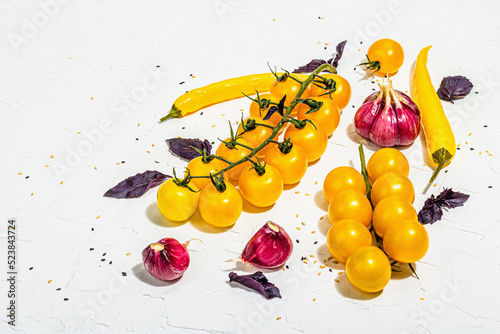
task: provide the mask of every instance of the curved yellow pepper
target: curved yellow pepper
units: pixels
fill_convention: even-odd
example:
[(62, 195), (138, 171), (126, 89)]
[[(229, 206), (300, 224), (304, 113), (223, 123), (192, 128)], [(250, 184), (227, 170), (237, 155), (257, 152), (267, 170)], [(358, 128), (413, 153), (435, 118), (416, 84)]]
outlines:
[(433, 46), (428, 46), (420, 51), (416, 61), (413, 77), (413, 99), (419, 108), (421, 115), (421, 123), (425, 135), (427, 146), (427, 151), (434, 168), (436, 169), (429, 182), (432, 182), (443, 167), (449, 165), (456, 153), (456, 145), (454, 136), (449, 122), (445, 114), (440, 100), (433, 86), (426, 66), (429, 49)]

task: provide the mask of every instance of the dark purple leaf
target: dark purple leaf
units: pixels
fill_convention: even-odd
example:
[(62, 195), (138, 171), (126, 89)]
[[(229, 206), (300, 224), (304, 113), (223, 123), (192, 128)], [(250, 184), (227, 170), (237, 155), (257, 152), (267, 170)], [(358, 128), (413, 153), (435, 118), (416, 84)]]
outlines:
[(463, 98), (470, 92), (474, 85), (465, 77), (461, 76), (451, 76), (443, 78), (443, 79), (437, 92), (438, 95), (441, 100), (448, 101), (454, 103), (453, 100)]
[(336, 46), (336, 55), (332, 62), (331, 63), (331, 58), (328, 62), (332, 64), (332, 66), (336, 68), (338, 67), (338, 63), (342, 56), (344, 48), (347, 42), (347, 40), (340, 43)]
[(281, 298), (280, 292), (278, 288), (274, 284), (269, 282), (268, 280), (261, 271), (258, 271), (253, 274), (249, 275), (239, 275), (233, 272), (229, 273), (230, 282), (234, 281), (256, 291), (262, 295), (267, 299), (271, 299), (277, 297)]
[(166, 179), (170, 179), (171, 177), (160, 172), (149, 170), (143, 173), (139, 173), (126, 179), (122, 181), (112, 188), (107, 191), (104, 195), (105, 197), (122, 198), (136, 198), (141, 196), (145, 193), (151, 188), (159, 185), (165, 181)]
[(446, 187), (441, 194), (436, 197), (436, 201), (438, 202), (440, 206), (448, 208), (453, 208), (461, 206), (467, 201), (470, 196), (471, 195), (464, 194), (459, 192), (455, 192), (450, 188), (446, 189)]
[(326, 63), (326, 61), (321, 59), (313, 59), (313, 60), (308, 63), (308, 64), (301, 66), (297, 69), (292, 72), (294, 73), (310, 73), (320, 66)]
[(201, 151), (205, 150), (207, 155), (210, 155), (212, 147), (209, 141), (206, 138), (203, 142), (199, 139), (170, 138), (166, 140), (172, 153), (173, 153), (183, 159), (190, 160), (202, 155), (193, 148), (194, 147)]
[(446, 188), (435, 198), (433, 194), (426, 200), (423, 207), (418, 214), (419, 221), (423, 224), (432, 224), (437, 221), (440, 220), (443, 214), (442, 208), (454, 208), (463, 205), (468, 199), (471, 196), (469, 195), (458, 192), (454, 192), (451, 188), (447, 189)]
[(315, 59), (311, 60), (308, 64), (301, 66), (297, 69), (292, 72), (294, 73), (310, 73), (312, 72), (320, 66), (326, 63), (330, 63), (333, 67), (337, 68), (339, 60), (341, 59), (345, 45), (346, 45), (347, 41), (342, 41), (344, 42), (339, 43), (336, 48), (336, 54), (335, 58), (332, 58), (327, 61), (320, 59)]
[(282, 117), (284, 114), (284, 103), (286, 99), (286, 94), (280, 101), (278, 105), (279, 106), (274, 106), (270, 107), (266, 115), (263, 119), (263, 120), (267, 120), (276, 112), (278, 112)]

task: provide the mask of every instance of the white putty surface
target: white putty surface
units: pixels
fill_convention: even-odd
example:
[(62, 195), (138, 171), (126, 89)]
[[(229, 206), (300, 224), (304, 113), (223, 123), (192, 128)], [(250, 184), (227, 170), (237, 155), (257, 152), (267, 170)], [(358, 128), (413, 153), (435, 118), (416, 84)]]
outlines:
[[(499, 333), (498, 297), (500, 293), (499, 208), (499, 72), (500, 4), (495, 1), (350, 1), (56, 1), (25, 1), (5, 0), (0, 3), (0, 39), (1, 229), (0, 264), (1, 332), (42, 333), (307, 333), (342, 332), (355, 333)], [(354, 69), (372, 42), (385, 36), (401, 42), (407, 55), (402, 70), (392, 79), (397, 90), (408, 91), (411, 67), (420, 49), (432, 43), (428, 66), (436, 88), (444, 76), (463, 74), (475, 84), (472, 93), (462, 101), (443, 104), (461, 148), (455, 159), (425, 195), (421, 193), (432, 171), (425, 165), (421, 140), (404, 151), (411, 165), (410, 177), (417, 191), (414, 207), (419, 210), (427, 197), (449, 187), (472, 195), (464, 207), (445, 212), (443, 220), (427, 228), (431, 245), (425, 258), (416, 264), (419, 280), (402, 273), (395, 276), (381, 294), (364, 295), (350, 287), (341, 264), (318, 268), (329, 255), (324, 240), (329, 225), (321, 192), (322, 181), (330, 169), (344, 165), (359, 167), (356, 147), (359, 140), (351, 126), (356, 109), (376, 85), (363, 78), (363, 71)], [(118, 200), (101, 197), (104, 192), (124, 178), (151, 168), (171, 175), (173, 166), (180, 171), (187, 163), (171, 155), (164, 140), (175, 136), (207, 138), (212, 141), (228, 136), (227, 122), (248, 114), (249, 100), (241, 99), (213, 106), (186, 118), (158, 124), (176, 98), (185, 91), (227, 78), (266, 71), (269, 64), (291, 70), (313, 58), (330, 58), (338, 41), (349, 40), (338, 70), (352, 84), (353, 96), (323, 158), (309, 168), (305, 177), (295, 188), (285, 191), (276, 205), (267, 211), (245, 212), (232, 230), (220, 231), (207, 227), (198, 216), (183, 224), (171, 224), (161, 217), (155, 203), (156, 189), (138, 199)], [(281, 290), (283, 298), (269, 301), (246, 289), (228, 284), (228, 273), (232, 270), (242, 273), (255, 270), (224, 261), (238, 256), (250, 236), (269, 219), (285, 227), (296, 244), (287, 270), (266, 273)], [(152, 278), (141, 265), (141, 249), (165, 236), (183, 241), (197, 237), (204, 242), (189, 245), (192, 263), (184, 277), (174, 284), (160, 282)], [(17, 219), (17, 326), (7, 326), (6, 235), (8, 218)], [(310, 259), (307, 265), (300, 260), (304, 255)]]

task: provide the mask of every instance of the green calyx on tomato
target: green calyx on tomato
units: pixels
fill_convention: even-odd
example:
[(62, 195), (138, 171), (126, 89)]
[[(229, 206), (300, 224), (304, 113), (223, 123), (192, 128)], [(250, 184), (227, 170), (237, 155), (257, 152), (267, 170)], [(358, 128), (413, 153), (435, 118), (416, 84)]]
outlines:
[(290, 138), (284, 138), (283, 142), (279, 143), (278, 146), (279, 149), (281, 153), (285, 154), (289, 154), (293, 147), (293, 143), (290, 140)]
[(327, 78), (319, 76), (319, 80), (313, 80), (312, 84), (316, 86), (326, 91), (318, 96), (330, 95), (336, 91), (337, 89), (336, 85), (336, 81), (331, 78)]
[(205, 149), (201, 150), (193, 146), (191, 146), (189, 147), (195, 150), (195, 151), (199, 153), (202, 157), (201, 159), (203, 163), (207, 164), (215, 158), (215, 155), (211, 155), (213, 154), (207, 156), (206, 151)]
[(220, 174), (220, 176), (217, 176), (211, 173), (210, 176), (211, 181), (214, 186), (218, 192), (223, 193), (226, 189), (227, 187), (225, 182), (223, 173)]
[(367, 60), (368, 61), (364, 63), (360, 63), (359, 66), (365, 66), (365, 69), (368, 70), (374, 70), (375, 72), (380, 70), (381, 66), (379, 61), (375, 60), (371, 61), (368, 55), (366, 55)]
[(180, 187), (184, 187), (188, 189), (192, 192), (196, 193), (200, 191), (199, 189), (197, 190), (195, 190), (189, 186), (189, 182), (191, 181), (192, 177), (191, 177), (189, 169), (186, 168), (186, 175), (184, 179), (181, 179), (177, 178), (175, 170), (175, 167), (173, 170), (174, 178), (172, 179), (175, 184)]
[(309, 106), (310, 110), (309, 110), (305, 113), (306, 115), (309, 114), (313, 113), (319, 110), (320, 110), (323, 105), (323, 102), (307, 98), (309, 99), (305, 99), (300, 102), (308, 106)]
[(252, 167), (249, 169), (254, 169), (259, 176), (261, 176), (265, 174), (266, 170), (265, 171), (266, 163), (262, 164), (261, 163), (259, 159), (257, 157), (257, 162), (253, 162)]

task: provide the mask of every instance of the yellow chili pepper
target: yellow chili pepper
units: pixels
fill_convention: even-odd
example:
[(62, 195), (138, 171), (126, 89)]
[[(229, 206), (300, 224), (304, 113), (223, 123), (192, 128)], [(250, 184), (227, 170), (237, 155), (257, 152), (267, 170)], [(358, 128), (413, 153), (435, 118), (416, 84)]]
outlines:
[(168, 115), (165, 116), (159, 120), (164, 121), (171, 118), (179, 118), (211, 105), (222, 102), (242, 97), (245, 95), (253, 95), (256, 91), (261, 92), (268, 92), (276, 78), (272, 73), (265, 73), (261, 74), (256, 74), (233, 78), (210, 84), (200, 88), (192, 90), (182, 95), (176, 99)]
[(421, 115), (421, 122), (425, 136), (427, 145), (427, 151), (434, 168), (436, 168), (429, 182), (432, 183), (442, 168), (450, 163), (456, 153), (456, 145), (454, 136), (449, 122), (445, 114), (439, 98), (431, 82), (428, 70), (426, 66), (429, 49), (433, 46), (428, 46), (420, 51), (415, 64), (413, 79), (413, 99), (419, 108)]

